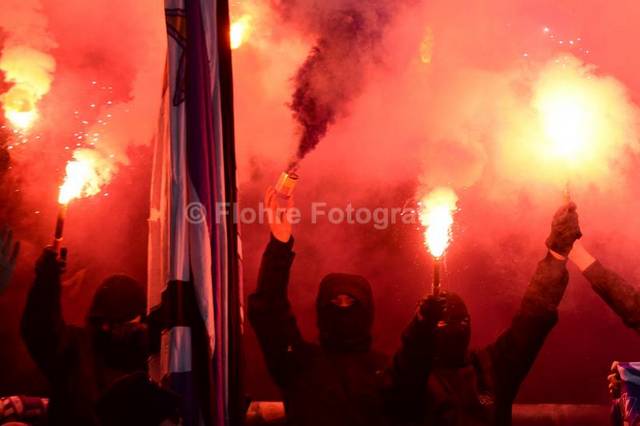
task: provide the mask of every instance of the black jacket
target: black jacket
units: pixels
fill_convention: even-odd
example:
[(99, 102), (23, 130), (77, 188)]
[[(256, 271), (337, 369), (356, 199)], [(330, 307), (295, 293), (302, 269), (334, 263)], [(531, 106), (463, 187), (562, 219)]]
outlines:
[(294, 259), (293, 240), (286, 244), (272, 237), (263, 255), (256, 292), (249, 296), (248, 311), (249, 319), (257, 335), (270, 374), (282, 392), (288, 424), (299, 426), (373, 426), (386, 424), (383, 415), (382, 390), (386, 357), (369, 350), (350, 352), (332, 351), (319, 345), (305, 341), (299, 330), (288, 299), (287, 291), (290, 268)]
[(607, 269), (597, 260), (584, 271), (584, 275), (591, 284), (593, 289), (622, 320), (626, 326), (640, 333), (640, 291), (636, 288), (630, 285), (617, 274)]
[(147, 372), (114, 372), (107, 374), (102, 358), (95, 348), (90, 330), (86, 328), (66, 325), (61, 310), (61, 287), (60, 272), (53, 254), (45, 252), (37, 268), (35, 281), (29, 293), (21, 325), (22, 336), (33, 359), (49, 381), (50, 387), (50, 400), (48, 408), (48, 417), (50, 425), (126, 425), (130, 424), (147, 425), (160, 424), (159, 418), (176, 417), (179, 410), (179, 402), (177, 397), (148, 380)]
[(430, 333), (424, 322), (416, 315), (403, 334), (401, 347), (394, 358), (386, 396), (387, 408), (398, 424), (434, 425), (442, 426), (511, 425), (511, 407), (520, 385), (526, 376), (547, 336), (557, 321), (557, 307), (564, 293), (568, 280), (568, 274), (564, 263), (549, 255), (538, 263), (537, 269), (526, 291), (519, 310), (513, 319), (510, 327), (487, 347), (470, 353), (465, 367), (456, 369), (441, 369), (431, 368), (430, 359), (432, 352)]
[(101, 383), (96, 372), (97, 360), (94, 353), (91, 336), (85, 328), (67, 325), (64, 321), (61, 308), (61, 286), (60, 273), (55, 263), (55, 257), (48, 255), (37, 268), (35, 281), (29, 293), (21, 324), (22, 336), (32, 357), (49, 382), (50, 386), (49, 421), (51, 425), (73, 424), (90, 426), (99, 424), (94, 408), (100, 394)]

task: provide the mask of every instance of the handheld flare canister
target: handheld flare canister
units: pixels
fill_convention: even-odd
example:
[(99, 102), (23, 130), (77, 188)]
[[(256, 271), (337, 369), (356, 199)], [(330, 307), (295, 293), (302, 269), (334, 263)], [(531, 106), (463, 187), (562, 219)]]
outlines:
[(280, 197), (287, 199), (291, 198), (292, 194), (299, 179), (299, 175), (292, 171), (287, 172), (282, 172), (274, 188)]
[(57, 217), (54, 237), (53, 246), (56, 252), (60, 253), (63, 238), (63, 234), (66, 215), (67, 214), (68, 204), (64, 203), (60, 203)]
[(434, 267), (433, 274), (432, 291), (432, 295), (437, 297), (440, 293), (440, 269), (441, 259), (439, 258), (434, 258), (434, 264), (433, 262)]

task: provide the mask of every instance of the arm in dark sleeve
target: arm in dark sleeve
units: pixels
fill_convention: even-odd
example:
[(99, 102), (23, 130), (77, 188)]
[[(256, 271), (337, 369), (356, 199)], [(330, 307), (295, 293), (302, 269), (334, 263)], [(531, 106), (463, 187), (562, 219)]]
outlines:
[(262, 258), (256, 291), (248, 297), (248, 317), (255, 331), (268, 368), (276, 383), (281, 386), (286, 383), (299, 365), (300, 359), (303, 355), (305, 343), (299, 330), (288, 299), (288, 285), (290, 269), (295, 255), (292, 250), (293, 238), (286, 243), (282, 243), (272, 236)]
[(56, 253), (46, 249), (36, 266), (36, 277), (33, 285), (28, 295), (26, 306), (21, 321), (21, 331), (23, 339), (31, 355), (37, 364), (47, 376), (55, 372), (57, 363), (63, 355), (69, 342), (69, 330), (63, 319), (61, 308), (61, 270), (56, 259)]
[(486, 349), (494, 372), (498, 392), (502, 392), (512, 399), (516, 396), (519, 387), (532, 365), (548, 334), (558, 321), (557, 308), (564, 294), (568, 281), (568, 272), (564, 261), (558, 260), (548, 253), (545, 258), (538, 263), (537, 268), (527, 288), (519, 310), (512, 320), (511, 326), (491, 345)]
[(640, 333), (640, 291), (636, 288), (630, 285), (623, 279), (615, 273), (605, 268), (600, 262), (596, 261), (584, 271), (584, 275), (591, 284), (594, 290), (617, 315), (621, 317), (626, 326)]
[(423, 406), (425, 398), (426, 386), (431, 367), (433, 352), (433, 333), (432, 328), (420, 314), (420, 308), (402, 335), (401, 346), (394, 356), (391, 367), (387, 373), (387, 382), (384, 392), (386, 407), (389, 416), (402, 423), (413, 422), (419, 422), (424, 411)]

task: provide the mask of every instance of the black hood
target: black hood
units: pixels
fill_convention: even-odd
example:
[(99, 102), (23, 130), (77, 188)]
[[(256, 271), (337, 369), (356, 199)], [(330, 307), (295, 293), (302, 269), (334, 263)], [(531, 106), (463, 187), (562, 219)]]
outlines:
[(437, 366), (446, 367), (460, 367), (465, 364), (467, 358), (467, 354), (470, 338), (470, 317), (466, 306), (462, 298), (456, 294), (452, 293), (443, 293), (440, 297), (444, 298), (444, 302), (440, 320), (437, 325), (435, 335), (435, 347), (434, 360)]
[[(317, 324), (319, 329), (321, 345), (327, 349), (347, 352), (366, 351), (370, 349), (371, 343), (371, 331), (374, 315), (374, 306), (371, 285), (363, 276), (340, 273), (332, 273), (323, 278), (321, 282), (316, 302), (317, 316)], [(348, 295), (354, 299), (354, 304), (346, 308), (337, 307), (331, 301), (339, 295)]]
[(144, 317), (146, 310), (146, 293), (144, 287), (134, 279), (124, 274), (117, 274), (109, 277), (103, 281), (97, 290), (93, 298), (92, 303), (87, 316), (87, 321), (91, 323), (103, 323), (117, 324), (127, 322), (139, 317)]

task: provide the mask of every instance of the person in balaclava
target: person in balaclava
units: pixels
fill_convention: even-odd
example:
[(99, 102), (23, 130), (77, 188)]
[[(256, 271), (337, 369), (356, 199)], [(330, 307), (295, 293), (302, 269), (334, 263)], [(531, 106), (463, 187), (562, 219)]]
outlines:
[[(121, 407), (109, 407), (109, 401), (117, 401), (121, 393), (131, 392), (131, 388), (145, 390), (137, 396), (143, 401), (160, 401), (155, 406), (141, 405), (134, 410), (139, 419), (145, 409), (151, 419), (154, 412), (168, 412), (167, 417), (172, 418), (177, 410), (178, 402), (163, 390), (149, 381), (146, 369), (148, 335), (145, 323), (146, 295), (143, 287), (134, 279), (125, 275), (114, 275), (109, 277), (100, 285), (93, 298), (84, 328), (65, 324), (61, 306), (61, 278), (66, 262), (66, 250), (61, 257), (54, 249), (46, 248), (36, 264), (36, 278), (29, 293), (21, 324), (22, 336), (33, 359), (49, 381), (51, 394), (48, 410), (49, 425), (77, 425), (132, 424), (159, 425), (153, 421), (130, 423), (128, 419), (135, 412), (127, 412)], [(121, 416), (116, 424), (111, 420), (117, 413)], [(168, 400), (174, 401), (173, 407), (167, 404)]]
[[(289, 276), (294, 257), (291, 225), (285, 215), (270, 215), (271, 238), (263, 255), (256, 290), (249, 296), (248, 307), (249, 319), (255, 331), (269, 371), (282, 394), (288, 424), (299, 426), (373, 426), (386, 424), (383, 416), (382, 389), (387, 358), (371, 349), (374, 310), (371, 286), (365, 278), (357, 275), (333, 273), (322, 279), (316, 301), (317, 324), (319, 331), (319, 345), (305, 340), (300, 333), (288, 297)], [(271, 212), (277, 212), (278, 206), (275, 190), (268, 188), (264, 203)]]
[(468, 351), (471, 332), (471, 319), (461, 296), (445, 292), (437, 296), (430, 296), (421, 302), (415, 316), (403, 334), (401, 347), (394, 357), (385, 394), (387, 410), (397, 424), (452, 426), (511, 425), (511, 408), (520, 385), (526, 376), (546, 338), (558, 320), (557, 307), (563, 296), (568, 280), (566, 257), (575, 241), (581, 236), (575, 205), (571, 202), (558, 210), (554, 217), (550, 235), (546, 242), (548, 249), (546, 257), (538, 263), (537, 268), (527, 288), (519, 309), (510, 326), (495, 342), (480, 350)]

